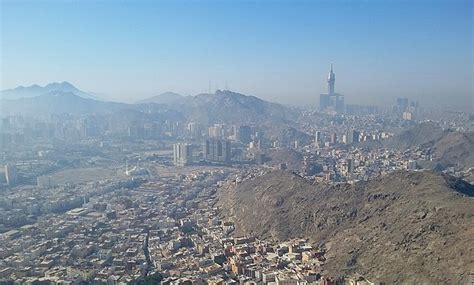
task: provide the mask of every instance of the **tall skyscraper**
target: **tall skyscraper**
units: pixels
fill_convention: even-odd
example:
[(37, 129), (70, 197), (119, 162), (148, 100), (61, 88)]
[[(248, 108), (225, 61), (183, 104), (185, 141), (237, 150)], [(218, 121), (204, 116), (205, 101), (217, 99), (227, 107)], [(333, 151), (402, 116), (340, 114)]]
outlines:
[(345, 174), (346, 175), (352, 174), (354, 171), (354, 164), (353, 159), (349, 158), (348, 160), (347, 158), (343, 164), (343, 171)]
[(333, 66), (331, 63), (331, 68), (329, 74), (328, 73), (327, 85), (328, 93), (329, 95), (334, 94), (335, 80), (335, 73), (333, 71)]
[(207, 139), (205, 142), (203, 151), (205, 160), (213, 162), (217, 162), (226, 164), (230, 164), (231, 148), (230, 142), (226, 140), (216, 139)]
[(202, 135), (202, 125), (199, 124), (194, 122), (192, 122), (188, 124), (188, 130), (191, 137), (196, 138), (200, 138)]
[(191, 145), (183, 143), (177, 143), (173, 145), (173, 156), (175, 165), (180, 166), (184, 166), (188, 165), (192, 163), (192, 154)]
[(323, 142), (323, 133), (320, 131), (316, 131), (315, 136), (315, 142), (318, 143)]
[(350, 130), (352, 131), (348, 131), (346, 135), (346, 144), (350, 144), (357, 143), (360, 141), (360, 132), (355, 130)]
[(328, 75), (327, 84), (327, 89), (328, 93), (324, 94), (320, 94), (320, 110), (326, 112), (331, 112), (344, 113), (344, 96), (341, 94), (335, 92), (335, 75), (332, 64), (330, 71)]
[(409, 101), (408, 98), (404, 97), (399, 97), (401, 98), (397, 98), (397, 111), (401, 113), (405, 112), (407, 109), (409, 105)]
[(251, 135), (251, 127), (249, 126), (241, 126), (238, 128), (236, 128), (236, 140), (237, 140), (245, 144), (247, 144), (252, 140)]
[(17, 170), (15, 165), (6, 164), (8, 165), (5, 165), (5, 172), (6, 182), (8, 185), (12, 185), (16, 183), (18, 178)]

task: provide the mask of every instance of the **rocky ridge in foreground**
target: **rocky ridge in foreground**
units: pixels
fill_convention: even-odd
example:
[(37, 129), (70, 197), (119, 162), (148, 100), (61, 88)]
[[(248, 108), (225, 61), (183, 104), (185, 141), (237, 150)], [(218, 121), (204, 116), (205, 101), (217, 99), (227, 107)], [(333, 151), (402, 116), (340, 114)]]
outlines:
[(474, 270), (472, 257), (474, 253), (474, 187), (466, 182), (433, 172), (397, 172), (369, 182), (352, 185), (313, 185), (304, 179), (290, 172), (274, 171), (259, 177), (248, 180), (236, 186), (228, 185), (220, 190), (218, 204), (223, 210), (222, 214), (233, 220), (237, 227), (238, 234), (250, 234), (259, 237), (282, 241), (296, 237), (309, 238), (327, 250), (327, 261), (323, 268), (327, 273), (336, 276), (358, 273), (366, 276), (371, 280), (388, 283), (418, 284), (431, 283), (464, 284), (467, 280), (470, 271)]

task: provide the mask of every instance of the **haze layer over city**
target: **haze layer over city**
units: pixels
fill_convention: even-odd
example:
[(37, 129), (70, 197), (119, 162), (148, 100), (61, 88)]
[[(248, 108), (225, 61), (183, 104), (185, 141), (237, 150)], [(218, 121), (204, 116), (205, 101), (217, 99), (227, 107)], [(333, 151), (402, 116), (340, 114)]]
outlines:
[(474, 172), (473, 1), (18, 1), (0, 0), (0, 284), (220, 284), (322, 285), (411, 284), (474, 284)]

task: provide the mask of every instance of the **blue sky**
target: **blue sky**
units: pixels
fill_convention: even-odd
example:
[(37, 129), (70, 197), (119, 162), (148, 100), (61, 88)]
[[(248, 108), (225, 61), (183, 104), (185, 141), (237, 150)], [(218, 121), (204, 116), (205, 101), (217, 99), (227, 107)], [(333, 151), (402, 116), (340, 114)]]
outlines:
[(330, 63), (334, 64), (336, 75), (336, 91), (345, 94), (347, 103), (388, 104), (397, 96), (407, 96), (428, 104), (472, 105), (473, 87), (473, 1), (227, 1), (1, 1), (1, 84), (2, 90), (20, 85), (43, 84), (54, 81), (69, 81), (83, 90), (104, 93), (117, 100), (131, 101), (170, 90), (191, 95), (207, 91), (210, 82), (213, 89), (228, 86), (232, 90), (283, 103), (313, 105), (317, 100), (319, 93), (325, 92), (325, 81)]

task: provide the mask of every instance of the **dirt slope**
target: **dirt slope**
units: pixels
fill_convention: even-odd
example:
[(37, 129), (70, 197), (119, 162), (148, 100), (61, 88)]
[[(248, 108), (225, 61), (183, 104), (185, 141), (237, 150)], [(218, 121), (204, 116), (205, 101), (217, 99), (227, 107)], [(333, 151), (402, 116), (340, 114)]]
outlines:
[(367, 183), (340, 186), (312, 185), (302, 178), (289, 172), (276, 171), (245, 182), (237, 186), (229, 186), (219, 192), (219, 206), (223, 208), (223, 215), (233, 218), (240, 232), (277, 240), (284, 240), (295, 237), (307, 237), (320, 244), (328, 250), (328, 259), (324, 269), (330, 274), (337, 276), (356, 272), (364, 275), (371, 280), (402, 284), (464, 284), (473, 267), (474, 248), (474, 187), (466, 182), (431, 172), (398, 172)]

